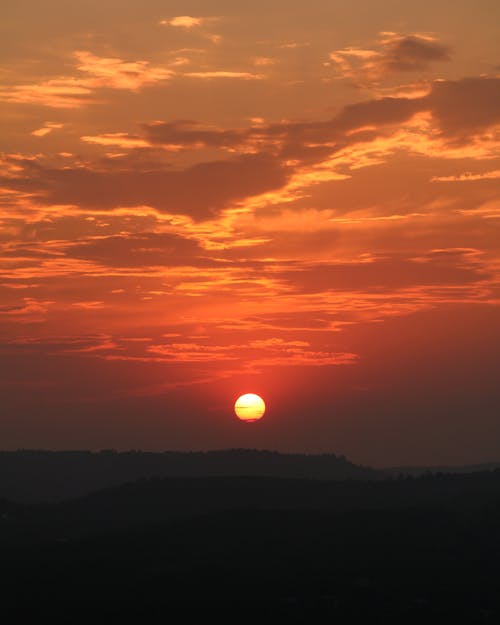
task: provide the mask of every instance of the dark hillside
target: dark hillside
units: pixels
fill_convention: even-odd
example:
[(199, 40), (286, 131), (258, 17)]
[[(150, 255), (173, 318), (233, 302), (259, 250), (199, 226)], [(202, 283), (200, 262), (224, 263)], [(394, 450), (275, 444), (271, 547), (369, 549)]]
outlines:
[(333, 482), (263, 478), (152, 479), (109, 489), (69, 502), (29, 505), (2, 502), (0, 555), (2, 559), (2, 614), (15, 622), (38, 622), (48, 617), (52, 623), (109, 623), (124, 620), (198, 623), (213, 619), (218, 623), (353, 623), (358, 621), (377, 624), (465, 623), (494, 624), (500, 619), (500, 471), (463, 475), (447, 475), (380, 481), (353, 481)]
[(207, 452), (171, 452), (157, 453), (137, 451), (122, 452), (104, 451), (93, 453), (86, 451), (74, 451), (56, 452), (23, 450), (11, 452), (0, 452), (0, 498), (25, 502), (63, 499), (80, 496), (93, 491), (148, 477), (262, 476), (285, 478), (311, 478), (329, 480), (360, 479), (365, 480), (380, 479), (381, 474), (374, 470), (353, 464), (343, 457), (331, 454), (318, 455), (282, 454), (276, 452), (237, 449)]

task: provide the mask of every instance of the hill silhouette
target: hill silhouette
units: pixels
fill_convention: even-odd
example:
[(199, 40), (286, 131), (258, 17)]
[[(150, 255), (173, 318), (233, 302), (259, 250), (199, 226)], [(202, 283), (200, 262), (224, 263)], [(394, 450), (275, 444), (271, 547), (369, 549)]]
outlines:
[(201, 452), (167, 452), (159, 453), (139, 451), (117, 452), (111, 449), (94, 453), (87, 451), (63, 451), (57, 452), (32, 450), (0, 451), (0, 497), (15, 501), (31, 501), (60, 500), (81, 495), (141, 478), (157, 477), (261, 476), (287, 478), (311, 478), (329, 480), (360, 479), (364, 480), (381, 479), (384, 475), (372, 469), (355, 465), (342, 456), (331, 454), (319, 455), (281, 454), (276, 452), (241, 449)]
[(4, 516), (0, 544), (6, 545), (32, 543), (41, 540), (67, 540), (93, 534), (229, 511), (253, 510), (270, 511), (317, 511), (339, 514), (355, 511), (392, 511), (408, 509), (446, 508), (462, 511), (479, 509), (500, 496), (500, 469), (481, 473), (428, 475), (417, 478), (410, 477), (380, 481), (347, 480), (337, 481), (259, 477), (159, 478), (141, 479), (137, 481), (98, 491), (81, 497), (58, 502), (26, 503), (12, 502), (5, 499), (0, 501), (0, 513)]
[(4, 616), (14, 613), (19, 622), (34, 622), (49, 616), (52, 622), (114, 622), (125, 617), (148, 623), (158, 619), (197, 623), (216, 616), (218, 623), (277, 623), (354, 622), (419, 624), (423, 622), (497, 623), (500, 613), (498, 558), (500, 554), (500, 470), (469, 474), (437, 475), (381, 480), (322, 481), (253, 477), (232, 477), (144, 479), (68, 501), (29, 504), (0, 501), (0, 550)]
[(196, 624), (214, 618), (219, 624), (360, 622), (379, 624), (463, 623), (496, 624), (500, 619), (500, 572), (500, 469), (434, 474), (421, 468), (378, 471), (356, 465), (335, 455), (309, 456), (239, 449), (205, 453), (87, 452), (18, 451), (0, 453), (0, 538), (2, 613), (7, 620), (64, 623), (170, 620)]

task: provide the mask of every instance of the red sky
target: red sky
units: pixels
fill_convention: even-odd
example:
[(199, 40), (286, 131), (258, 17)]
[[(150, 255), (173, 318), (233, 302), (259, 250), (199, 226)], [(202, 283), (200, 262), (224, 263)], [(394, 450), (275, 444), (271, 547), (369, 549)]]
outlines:
[[(489, 0), (286, 1), (107, 1), (19, 0), (4, 9), (0, 35), (0, 110), (2, 144), (0, 178), (0, 340), (0, 448), (212, 449), (230, 447), (255, 447), (292, 451), (341, 453), (364, 464), (466, 463), (497, 459), (500, 440), (500, 198), (500, 83), (499, 4)], [(261, 424), (239, 424), (231, 410), (236, 396), (246, 392), (261, 393), (269, 409)]]

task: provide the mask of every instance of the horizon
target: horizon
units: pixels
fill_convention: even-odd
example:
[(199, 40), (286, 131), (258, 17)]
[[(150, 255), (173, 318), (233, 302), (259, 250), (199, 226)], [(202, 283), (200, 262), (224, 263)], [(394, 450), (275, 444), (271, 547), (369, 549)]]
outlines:
[(413, 469), (462, 469), (500, 465), (500, 460), (490, 459), (478, 463), (462, 464), (408, 465), (367, 465), (356, 461), (339, 452), (324, 452), (282, 451), (265, 448), (235, 448), (193, 449), (187, 450), (165, 449), (161, 450), (143, 449), (116, 449), (112, 448), (94, 449), (73, 448), (61, 449), (35, 448), (0, 449), (0, 454), (7, 453), (23, 453), (72, 454), (114, 454), (118, 455), (135, 454), (153, 454), (157, 455), (168, 454), (200, 455), (205, 454), (224, 454), (233, 452), (277, 455), (282, 456), (302, 456), (308, 458), (330, 457), (353, 465), (357, 467), (378, 470)]

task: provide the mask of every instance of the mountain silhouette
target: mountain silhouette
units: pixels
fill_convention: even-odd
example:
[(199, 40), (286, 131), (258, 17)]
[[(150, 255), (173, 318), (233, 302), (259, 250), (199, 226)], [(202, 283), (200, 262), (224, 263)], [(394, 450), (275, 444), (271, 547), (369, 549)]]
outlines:
[(117, 452), (111, 449), (95, 453), (84, 451), (63, 451), (57, 452), (32, 450), (0, 451), (0, 498), (23, 502), (58, 500), (79, 496), (98, 490), (143, 478), (156, 477), (260, 476), (286, 478), (311, 478), (329, 480), (360, 479), (365, 480), (380, 479), (384, 476), (378, 471), (353, 464), (344, 457), (332, 454), (318, 455), (282, 454), (277, 452), (242, 449), (201, 452), (167, 452), (159, 453), (139, 451)]

